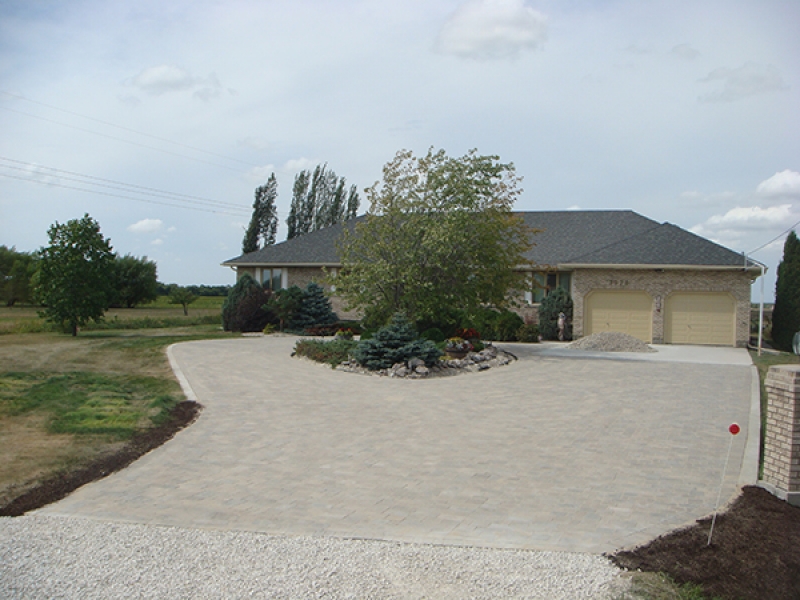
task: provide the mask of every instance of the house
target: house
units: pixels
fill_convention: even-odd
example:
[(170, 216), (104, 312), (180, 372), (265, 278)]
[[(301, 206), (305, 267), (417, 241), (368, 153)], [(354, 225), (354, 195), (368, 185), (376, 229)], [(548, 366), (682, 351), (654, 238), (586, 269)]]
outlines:
[[(573, 334), (576, 338), (603, 331), (617, 331), (627, 333), (649, 343), (698, 344), (744, 346), (750, 338), (750, 285), (761, 273), (761, 265), (735, 252), (669, 223), (659, 223), (630, 210), (569, 211), (534, 211), (518, 213), (530, 227), (540, 231), (532, 237), (535, 245), (525, 256), (536, 266), (529, 270), (530, 286), (523, 295), (519, 313), (535, 318), (538, 305), (551, 290), (559, 286), (569, 291), (574, 303)], [(321, 280), (341, 268), (335, 244), (344, 227), (352, 227), (365, 216), (225, 261), (222, 265), (236, 269), (237, 277), (247, 272), (265, 285), (275, 289)], [(334, 310), (343, 313), (341, 300), (335, 296), (335, 287), (330, 289)]]

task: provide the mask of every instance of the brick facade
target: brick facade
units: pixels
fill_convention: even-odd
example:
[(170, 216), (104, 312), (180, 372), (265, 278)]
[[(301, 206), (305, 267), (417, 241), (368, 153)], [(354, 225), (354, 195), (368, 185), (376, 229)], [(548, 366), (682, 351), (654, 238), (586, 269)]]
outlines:
[(749, 340), (750, 330), (750, 276), (742, 271), (682, 270), (666, 270), (578, 269), (572, 272), (573, 326), (573, 337), (577, 339), (584, 335), (584, 311), (585, 299), (590, 292), (597, 290), (617, 290), (644, 291), (653, 298), (653, 318), (652, 327), (653, 343), (664, 343), (664, 308), (669, 295), (676, 292), (692, 291), (703, 292), (726, 292), (734, 297), (736, 308), (736, 346), (745, 346)]
[(768, 395), (767, 414), (764, 448), (763, 478), (760, 484), (778, 496), (794, 505), (800, 506), (800, 365), (781, 365), (771, 367), (764, 383)]

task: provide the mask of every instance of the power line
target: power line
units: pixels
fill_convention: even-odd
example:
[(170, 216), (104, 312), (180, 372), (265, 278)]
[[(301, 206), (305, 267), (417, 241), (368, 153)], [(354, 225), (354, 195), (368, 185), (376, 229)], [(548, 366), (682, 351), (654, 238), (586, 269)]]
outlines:
[(183, 202), (200, 204), (245, 211), (249, 211), (248, 207), (233, 203), (223, 202), (197, 196), (171, 192), (154, 188), (107, 179), (79, 173), (12, 159), (0, 155), (0, 160), (16, 164), (14, 165), (5, 165), (0, 162), (0, 167), (20, 171), (27, 172), (32, 169), (43, 169), (60, 178), (81, 183), (125, 191), (177, 200)]
[(93, 117), (58, 107), (28, 98), (21, 95), (12, 93), (1, 89), (0, 93), (10, 97), (22, 100), (38, 105), (92, 121), (149, 138), (168, 143), (191, 150), (253, 167), (259, 166), (239, 159), (216, 153), (158, 136), (150, 134)]
[(768, 242), (749, 252), (748, 255), (750, 255), (762, 249), (776, 241), (782, 237), (786, 235), (791, 231), (795, 229), (800, 224), (800, 220), (790, 227), (774, 238)]
[(240, 173), (240, 169), (227, 166), (182, 154), (125, 139), (84, 128), (68, 124), (8, 107), (0, 105), (0, 108), (5, 110), (69, 128), (113, 140), (171, 155), (180, 157), (197, 162)]
[(204, 212), (209, 212), (217, 214), (224, 214), (232, 216), (240, 216), (246, 212), (237, 213), (209, 208), (182, 205), (124, 195), (98, 190), (94, 190), (61, 184), (54, 182), (45, 182), (6, 173), (0, 173), (0, 177), (5, 177), (38, 184), (63, 188), (101, 195), (126, 199), (155, 204), (180, 208)]

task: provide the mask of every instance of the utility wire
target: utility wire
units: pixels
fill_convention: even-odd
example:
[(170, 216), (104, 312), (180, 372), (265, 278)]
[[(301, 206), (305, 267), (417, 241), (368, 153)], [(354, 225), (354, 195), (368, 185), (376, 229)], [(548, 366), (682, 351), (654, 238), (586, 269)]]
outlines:
[(42, 120), (43, 121), (55, 124), (101, 137), (156, 151), (175, 156), (236, 172), (240, 172), (242, 170), (209, 161), (174, 152), (125, 139), (84, 128), (68, 124), (8, 107), (0, 105), (2, 109), (19, 114)]
[(32, 169), (43, 169), (62, 179), (125, 191), (130, 191), (141, 194), (180, 200), (181, 202), (194, 203), (245, 211), (249, 211), (249, 207), (238, 204), (218, 201), (202, 197), (165, 191), (153, 188), (106, 179), (84, 174), (16, 160), (0, 156), (0, 161), (15, 163), (15, 165), (5, 165), (0, 162), (0, 168), (13, 169), (19, 171), (28, 172)]
[(777, 236), (761, 246), (749, 252), (748, 255), (751, 255), (756, 252), (766, 247), (787, 234), (791, 231), (795, 229), (800, 224), (800, 220)]
[(256, 167), (260, 166), (239, 159), (216, 153), (168, 139), (143, 132), (96, 118), (31, 99), (21, 95), (12, 93), (4, 90), (0, 90), (0, 94), (4, 95), (58, 111), (102, 124), (156, 140), (169, 143), (174, 145), (219, 158), (221, 158), (252, 167)]
[(66, 185), (55, 182), (45, 182), (5, 173), (0, 173), (0, 177), (5, 177), (43, 185), (58, 187), (101, 195), (126, 199), (155, 204), (174, 207), (203, 212), (209, 212), (217, 214), (224, 214), (232, 216), (240, 216), (249, 212), (244, 210), (237, 213), (226, 210), (218, 210), (210, 208), (182, 205), (166, 202), (113, 193), (105, 191), (89, 189)]

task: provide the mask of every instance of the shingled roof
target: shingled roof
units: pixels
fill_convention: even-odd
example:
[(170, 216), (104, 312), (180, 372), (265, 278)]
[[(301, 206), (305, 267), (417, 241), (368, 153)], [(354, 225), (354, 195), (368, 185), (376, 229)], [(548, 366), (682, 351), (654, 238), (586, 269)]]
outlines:
[[(572, 211), (527, 211), (518, 213), (529, 227), (540, 230), (533, 238), (534, 246), (525, 256), (535, 264), (552, 267), (576, 265), (609, 265), (624, 266), (639, 265), (711, 267), (745, 267), (745, 260), (742, 255), (669, 223), (660, 223), (629, 210), (576, 210)], [(340, 264), (335, 241), (340, 237), (344, 226), (351, 229), (366, 218), (362, 216), (343, 224), (339, 224), (250, 253), (225, 261), (224, 266), (336, 266)], [(756, 263), (747, 260), (747, 267), (755, 267)]]

